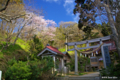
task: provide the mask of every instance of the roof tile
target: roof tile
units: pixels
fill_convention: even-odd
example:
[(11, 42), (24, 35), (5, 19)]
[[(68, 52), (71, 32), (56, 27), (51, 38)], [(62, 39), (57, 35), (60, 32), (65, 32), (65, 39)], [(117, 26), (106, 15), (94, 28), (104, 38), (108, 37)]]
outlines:
[(45, 46), (48, 48), (53, 51), (65, 56), (67, 56), (61, 52), (56, 48), (51, 46)]

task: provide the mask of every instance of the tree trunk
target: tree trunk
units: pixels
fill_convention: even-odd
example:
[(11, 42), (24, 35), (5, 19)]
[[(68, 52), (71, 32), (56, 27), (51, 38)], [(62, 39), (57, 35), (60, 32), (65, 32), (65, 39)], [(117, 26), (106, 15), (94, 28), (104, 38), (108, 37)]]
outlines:
[(118, 51), (119, 59), (120, 57), (120, 37), (119, 39), (118, 35), (115, 25), (114, 20), (109, 7), (108, 5), (104, 4), (104, 6), (106, 10), (109, 22), (111, 30), (112, 30), (112, 34), (111, 39), (113, 39), (115, 41), (117, 50)]
[[(118, 34), (118, 45), (120, 46), (120, 30), (119, 32), (120, 28), (120, 10), (117, 14), (116, 19), (116, 27)], [(120, 47), (118, 48), (120, 49)]]

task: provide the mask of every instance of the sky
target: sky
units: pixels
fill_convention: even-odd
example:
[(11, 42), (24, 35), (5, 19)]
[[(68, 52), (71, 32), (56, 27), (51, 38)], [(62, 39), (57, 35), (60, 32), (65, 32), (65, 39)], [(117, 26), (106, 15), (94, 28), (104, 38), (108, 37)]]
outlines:
[(34, 7), (38, 10), (40, 10), (42, 8), (43, 9), (44, 17), (45, 20), (50, 20), (55, 22), (57, 27), (58, 25), (59, 27), (59, 24), (61, 21), (66, 22), (70, 21), (77, 22), (78, 22), (79, 16), (78, 18), (78, 14), (76, 15), (73, 14), (73, 10), (75, 5), (75, 1), (74, 3), (75, 0), (34, 0)]

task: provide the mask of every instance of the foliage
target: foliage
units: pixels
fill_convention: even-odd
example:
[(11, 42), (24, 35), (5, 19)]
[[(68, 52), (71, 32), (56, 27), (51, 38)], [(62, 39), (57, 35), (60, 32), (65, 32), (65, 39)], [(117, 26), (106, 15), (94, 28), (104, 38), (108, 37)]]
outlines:
[[(42, 60), (37, 57), (37, 55), (43, 48), (43, 43), (45, 41), (43, 37), (47, 36), (47, 38), (45, 38), (50, 40), (46, 40), (47, 42), (51, 40), (55, 41), (53, 39), (54, 35), (55, 36), (54, 32), (56, 31), (56, 26), (55, 28), (56, 23), (54, 21), (50, 20), (45, 20), (43, 16), (37, 15), (31, 12), (27, 11), (25, 11), (27, 7), (25, 7), (24, 2), (23, 0), (1, 0), (0, 2), (2, 2), (0, 5), (1, 6), (0, 8), (3, 8), (3, 5), (4, 7), (6, 1), (10, 1), (9, 2), (4, 11), (0, 13), (0, 19), (1, 17), (0, 26), (0, 70), (2, 70), (3, 74), (2, 78), (4, 79), (11, 80), (38, 80), (42, 78), (43, 76), (44, 75), (53, 76), (51, 73), (52, 72), (51, 70), (54, 66), (53, 59), (52, 59), (49, 57), (45, 59)], [(40, 35), (37, 33), (39, 33), (43, 36), (32, 36), (35, 35)], [(11, 22), (8, 21), (8, 22), (5, 20), (10, 19)], [(30, 15), (25, 15), (25, 14), (29, 14)], [(42, 29), (43, 27), (45, 28), (43, 29)], [(43, 39), (43, 42), (40, 42), (42, 41)], [(47, 26), (45, 27), (43, 26)], [(1, 9), (0, 10), (1, 12)]]
[(105, 69), (106, 68), (102, 68), (102, 70), (100, 72), (102, 77), (103, 76), (113, 76), (120, 77), (119, 74), (120, 76), (120, 62), (119, 60), (117, 65), (114, 65), (113, 63), (108, 67)]
[(46, 72), (47, 71), (51, 69), (53, 66), (54, 68), (53, 59), (52, 57), (46, 57), (42, 60), (45, 60), (47, 62), (43, 64), (45, 64), (44, 68), (41, 69), (41, 70)]
[(43, 45), (39, 38), (35, 35), (33, 38), (34, 46), (35, 44), (35, 49), (39, 52), (43, 49)]
[[(53, 67), (54, 66), (53, 61), (51, 58), (52, 57), (47, 57), (47, 58), (40, 60), (42, 61), (35, 59), (37, 60), (33, 60), (29, 62), (30, 68), (32, 70), (32, 74), (30, 79), (35, 80), (40, 79), (38, 78), (42, 78), (42, 75), (45, 75), (47, 71), (50, 71)], [(50, 77), (51, 75), (51, 73), (47, 73), (49, 74)]]
[[(49, 79), (50, 77), (54, 76), (52, 75), (52, 68), (54, 67), (54, 62), (53, 62), (53, 59), (51, 57), (45, 57), (44, 59), (41, 60), (41, 61), (38, 61), (36, 60), (36, 61), (33, 61), (32, 65), (30, 64), (31, 65), (31, 69), (33, 69), (33, 72), (31, 77), (32, 79), (35, 80), (35, 77), (36, 79), (44, 79), (45, 77)], [(34, 68), (34, 69), (33, 68)], [(35, 76), (34, 76), (35, 75)]]
[(32, 73), (29, 65), (27, 65), (27, 62), (18, 61), (20, 62), (13, 64), (13, 66), (9, 67), (6, 72), (5, 75), (6, 79), (9, 80), (27, 80), (31, 77), (30, 76)]
[(71, 58), (70, 61), (71, 62), (66, 64), (66, 65), (70, 65), (70, 70), (73, 71), (74, 71), (75, 66), (74, 63), (75, 65), (75, 60)]
[(9, 60), (7, 63), (9, 66), (13, 66), (16, 62), (17, 64), (17, 60), (15, 58), (14, 56), (14, 58)]
[(107, 23), (102, 23), (102, 25), (98, 24), (99, 29), (101, 29), (101, 33), (105, 36), (107, 36), (111, 34), (112, 33), (110, 27), (111, 26)]
[[(100, 20), (102, 24), (102, 22), (108, 23), (109, 21), (109, 25), (112, 33), (112, 37), (114, 38), (111, 38), (115, 41), (119, 56), (120, 58), (120, 42), (119, 42), (120, 40), (119, 29), (120, 31), (119, 24), (120, 23), (118, 19), (119, 17), (120, 5), (118, 3), (120, 2), (119, 0), (113, 1), (115, 0), (75, 0), (76, 5), (74, 10), (74, 14), (80, 13), (79, 14), (79, 16), (80, 18), (78, 22), (79, 26), (78, 25), (79, 29), (80, 29), (85, 26), (88, 26), (92, 28), (93, 27), (95, 27), (99, 19)], [(103, 35), (108, 35), (108, 32), (107, 34), (105, 33), (107, 29), (103, 28), (102, 34), (103, 33), (105, 34)], [(101, 18), (97, 19), (98, 15)], [(114, 13), (115, 12), (117, 13)], [(114, 16), (115, 15), (117, 16)]]
[(43, 45), (40, 39), (35, 35), (33, 38), (33, 40), (29, 41), (30, 46), (30, 50), (31, 54), (30, 52), (31, 59), (38, 58), (37, 55), (41, 50), (42, 52), (43, 46)]
[(59, 51), (64, 52), (65, 52), (65, 48), (60, 48)]
[[(6, 42), (5, 41), (1, 41), (0, 47), (0, 51), (2, 48), (4, 49), (0, 52), (0, 69), (2, 70), (3, 74), (3, 76), (1, 77), (5, 78), (5, 73), (7, 69), (8, 66), (10, 66), (16, 62), (13, 61), (20, 61), (18, 60), (22, 61), (26, 61), (27, 60), (27, 56), (28, 52), (25, 51), (28, 51), (28, 48), (26, 48), (30, 46), (25, 44), (28, 44), (24, 41), (20, 39), (18, 39), (17, 44), (13, 45), (10, 43), (8, 44), (9, 46), (4, 48), (3, 47), (6, 45)], [(24, 45), (25, 47), (24, 48), (20, 46)]]
[(53, 71), (51, 71), (54, 66), (53, 59), (51, 57), (47, 57), (41, 60), (35, 59), (37, 60), (32, 60), (24, 62), (23, 61), (19, 61), (17, 62), (15, 58), (14, 58), (10, 60), (9, 60), (7, 64), (8, 64), (8, 68), (6, 72), (5, 73), (5, 79), (14, 80), (28, 80), (30, 79), (35, 80), (42, 79), (43, 77), (43, 75), (48, 75), (48, 79), (49, 77), (53, 77), (54, 76), (50, 73)]
[(83, 75), (88, 73), (79, 73), (79, 75)]
[(29, 52), (30, 48), (30, 46), (28, 42), (23, 40), (19, 38), (18, 37), (16, 44), (17, 44), (23, 49), (27, 52)]
[[(31, 78), (29, 79), (35, 80), (42, 75), (42, 71), (40, 70), (41, 68), (39, 67), (43, 67), (42, 66), (40, 61), (34, 60), (36, 61), (30, 61), (29, 66), (30, 64), (31, 73), (32, 71)], [(40, 66), (40, 65), (41, 65), (41, 66)]]
[[(85, 70), (86, 65), (90, 65), (90, 59), (86, 57), (80, 57), (82, 56), (78, 57), (78, 71), (80, 72), (84, 72)], [(73, 57), (72, 58), (71, 60), (70, 58), (70, 63), (67, 63), (67, 65), (70, 65), (70, 70), (73, 71), (74, 71), (75, 65), (74, 66), (75, 62), (75, 61)]]
[(0, 58), (3, 58), (3, 54), (4, 53), (0, 52)]
[[(73, 11), (74, 14), (79, 13), (81, 14), (79, 16), (80, 18), (78, 22), (78, 28), (80, 29), (84, 28), (83, 31), (89, 33), (91, 32), (92, 28), (92, 27), (96, 25), (95, 22), (95, 17), (97, 17), (95, 13), (97, 11), (94, 10), (95, 6), (92, 4), (94, 4), (93, 1), (89, 0), (88, 1), (82, 0), (83, 1), (79, 0), (75, 0), (76, 5), (75, 6), (74, 10)], [(84, 27), (85, 26), (87, 27)]]

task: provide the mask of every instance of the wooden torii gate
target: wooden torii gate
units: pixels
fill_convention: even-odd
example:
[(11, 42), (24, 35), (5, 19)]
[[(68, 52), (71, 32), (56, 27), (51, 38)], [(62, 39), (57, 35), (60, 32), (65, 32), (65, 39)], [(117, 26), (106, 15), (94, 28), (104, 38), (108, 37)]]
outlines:
[[(102, 58), (103, 58), (104, 68), (106, 68), (106, 64), (104, 52), (103, 46), (110, 46), (113, 44), (111, 43), (106, 43), (108, 44), (105, 43), (103, 44), (103, 41), (110, 40), (111, 38), (110, 34), (109, 36), (99, 38), (88, 40), (83, 41), (79, 42), (75, 42), (65, 43), (65, 45), (70, 46), (74, 46), (74, 48), (73, 49), (69, 49), (66, 51), (75, 51), (75, 74), (78, 75), (78, 64), (77, 51), (78, 50), (92, 48), (97, 48), (101, 46)], [(100, 44), (93, 46), (89, 46), (89, 43), (94, 43), (95, 42), (99, 42)], [(76, 46), (81, 44), (86, 44), (86, 47), (79, 48)], [(103, 45), (101, 45), (102, 43)], [(76, 49), (77, 49), (77, 50), (76, 51)]]

